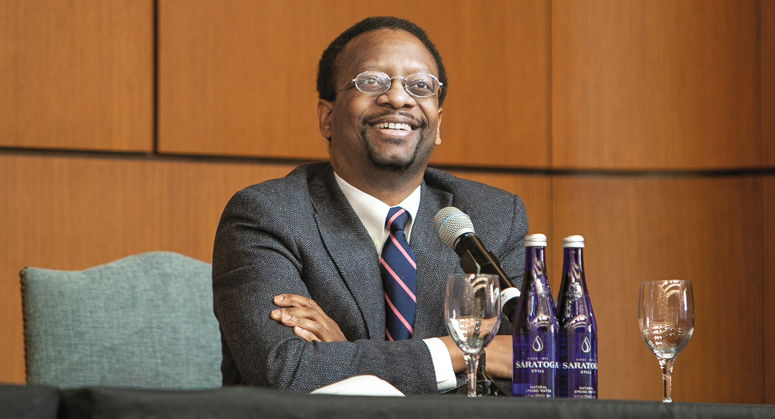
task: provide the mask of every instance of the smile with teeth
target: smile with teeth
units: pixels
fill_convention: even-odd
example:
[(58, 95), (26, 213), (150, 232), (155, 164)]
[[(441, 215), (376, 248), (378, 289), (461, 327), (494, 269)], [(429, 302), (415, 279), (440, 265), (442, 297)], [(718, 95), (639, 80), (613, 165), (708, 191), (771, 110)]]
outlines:
[(382, 123), (374, 124), (374, 127), (378, 129), (390, 129), (397, 130), (412, 131), (412, 127), (408, 124), (402, 123), (390, 123), (384, 122), (386, 123)]

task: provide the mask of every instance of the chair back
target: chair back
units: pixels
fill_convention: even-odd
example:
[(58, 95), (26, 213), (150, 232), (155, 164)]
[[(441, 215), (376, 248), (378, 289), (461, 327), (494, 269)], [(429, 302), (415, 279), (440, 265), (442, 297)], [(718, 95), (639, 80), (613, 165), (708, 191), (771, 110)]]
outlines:
[(44, 384), (65, 388), (97, 385), (102, 386), (187, 389), (220, 387), (221, 342), (218, 323), (214, 315), (210, 264), (171, 252), (151, 252), (136, 255), (81, 271), (64, 271), (28, 267), (21, 271), (26, 371), (27, 384)]

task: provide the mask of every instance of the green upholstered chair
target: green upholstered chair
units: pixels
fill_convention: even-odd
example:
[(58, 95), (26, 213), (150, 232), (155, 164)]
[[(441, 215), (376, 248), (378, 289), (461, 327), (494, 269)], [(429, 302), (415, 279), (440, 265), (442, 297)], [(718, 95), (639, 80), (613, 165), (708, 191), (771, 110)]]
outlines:
[(183, 389), (220, 387), (221, 348), (219, 327), (212, 308), (211, 265), (172, 252), (151, 252), (136, 255), (81, 271), (62, 271), (27, 267), (21, 271), (27, 384), (45, 384), (64, 388), (96, 385), (130, 387)]

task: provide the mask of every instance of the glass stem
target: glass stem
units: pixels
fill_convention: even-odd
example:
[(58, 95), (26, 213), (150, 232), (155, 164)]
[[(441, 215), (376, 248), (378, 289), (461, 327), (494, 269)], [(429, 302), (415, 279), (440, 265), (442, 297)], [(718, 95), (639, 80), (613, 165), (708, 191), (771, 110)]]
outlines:
[(662, 370), (663, 386), (663, 403), (671, 403), (672, 401), (671, 395), (672, 391), (672, 374), (674, 359), (658, 358)]
[(476, 397), (477, 371), (479, 359), (479, 354), (471, 355), (473, 354), (464, 354), (465, 359), (467, 364), (468, 388), (468, 397)]

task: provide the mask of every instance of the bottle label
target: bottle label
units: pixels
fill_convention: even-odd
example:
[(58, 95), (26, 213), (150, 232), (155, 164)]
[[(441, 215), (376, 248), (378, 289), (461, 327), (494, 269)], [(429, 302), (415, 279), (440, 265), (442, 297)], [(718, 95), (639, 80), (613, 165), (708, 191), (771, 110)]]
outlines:
[(550, 332), (533, 332), (535, 333), (514, 335), (513, 352), (514, 357), (512, 389), (514, 397), (550, 398), (555, 397), (555, 386), (557, 370), (559, 366), (557, 359), (557, 350), (555, 338), (555, 334)]
[(559, 379), (558, 393), (559, 397), (576, 398), (597, 398), (597, 333), (581, 332), (560, 332), (559, 352), (560, 356)]

